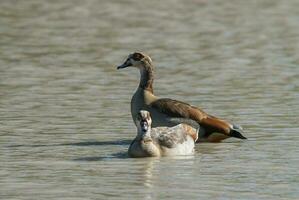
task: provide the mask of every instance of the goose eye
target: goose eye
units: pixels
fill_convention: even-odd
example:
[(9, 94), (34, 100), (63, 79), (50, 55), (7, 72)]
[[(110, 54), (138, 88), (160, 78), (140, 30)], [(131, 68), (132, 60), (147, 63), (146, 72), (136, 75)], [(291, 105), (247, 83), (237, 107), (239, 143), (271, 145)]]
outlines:
[(139, 53), (134, 53), (132, 57), (134, 60), (139, 61), (143, 58), (143, 55)]

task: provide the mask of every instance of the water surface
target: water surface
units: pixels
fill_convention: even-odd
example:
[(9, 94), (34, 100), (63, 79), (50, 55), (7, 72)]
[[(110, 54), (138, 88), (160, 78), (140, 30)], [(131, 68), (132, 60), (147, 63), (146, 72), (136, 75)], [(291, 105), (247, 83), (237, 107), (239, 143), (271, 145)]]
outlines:
[[(299, 195), (298, 156), (299, 128), (298, 124), (299, 106), (299, 11), (299, 2), (294, 0), (286, 1), (271, 0), (255, 1), (214, 1), (198, 0), (176, 1), (99, 1), (93, 0), (79, 1), (63, 1), (5, 0), (0, 3), (0, 199), (199, 199), (297, 199)], [(139, 81), (139, 72), (134, 69), (117, 71), (116, 66), (122, 63), (128, 54), (136, 50), (148, 53), (153, 59), (156, 69), (154, 88), (157, 95), (186, 101), (202, 108), (208, 112), (242, 125), (249, 139), (245, 141), (231, 139), (219, 144), (197, 144), (195, 156), (153, 159), (137, 159), (127, 158), (126, 151), (136, 132), (131, 119), (129, 101)]]

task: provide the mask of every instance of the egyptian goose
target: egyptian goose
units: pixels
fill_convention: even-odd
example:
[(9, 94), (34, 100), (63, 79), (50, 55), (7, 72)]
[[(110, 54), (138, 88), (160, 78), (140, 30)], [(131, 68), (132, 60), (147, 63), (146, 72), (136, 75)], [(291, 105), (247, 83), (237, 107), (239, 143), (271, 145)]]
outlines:
[(137, 114), (135, 121), (137, 128), (137, 135), (131, 144), (128, 150), (129, 157), (158, 157), (163, 156), (186, 155), (190, 155), (194, 153), (194, 139), (188, 133), (188, 132), (182, 124), (172, 127), (163, 127), (151, 128), (152, 119), (149, 112), (144, 110), (140, 110)]
[(226, 138), (233, 137), (243, 139), (247, 139), (241, 134), (243, 129), (238, 126), (208, 114), (200, 109), (187, 103), (167, 98), (159, 98), (154, 95), (153, 86), (153, 66), (151, 58), (143, 53), (136, 52), (129, 55), (125, 62), (116, 68), (119, 69), (123, 69), (131, 66), (140, 69), (140, 82), (136, 91), (131, 100), (131, 113), (133, 120), (136, 119), (137, 115), (140, 110), (146, 110), (150, 112), (153, 120), (152, 125), (153, 127), (166, 126), (171, 127), (182, 123), (187, 124), (197, 129), (199, 129), (198, 142), (219, 142)]

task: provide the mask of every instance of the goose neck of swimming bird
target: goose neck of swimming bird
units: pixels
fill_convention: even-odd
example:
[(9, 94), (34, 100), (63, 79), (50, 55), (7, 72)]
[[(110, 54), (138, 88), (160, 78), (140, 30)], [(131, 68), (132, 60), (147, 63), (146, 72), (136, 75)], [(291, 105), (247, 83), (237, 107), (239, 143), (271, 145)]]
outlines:
[(139, 141), (142, 141), (140, 140), (144, 141), (151, 140), (151, 127), (149, 127), (147, 131), (144, 131), (140, 129), (142, 128), (138, 128), (138, 131), (136, 139)]
[(140, 80), (139, 87), (145, 90), (147, 90), (153, 93), (153, 84), (154, 76), (153, 67), (150, 63), (146, 62), (145, 62), (143, 66), (140, 69)]

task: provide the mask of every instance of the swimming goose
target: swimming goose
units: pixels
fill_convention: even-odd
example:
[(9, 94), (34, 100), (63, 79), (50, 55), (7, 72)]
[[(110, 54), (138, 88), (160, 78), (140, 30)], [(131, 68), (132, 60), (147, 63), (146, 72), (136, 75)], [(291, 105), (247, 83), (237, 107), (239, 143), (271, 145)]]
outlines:
[[(153, 86), (153, 66), (151, 58), (145, 54), (138, 52), (129, 55), (125, 62), (116, 68), (119, 69), (123, 69), (131, 66), (139, 69), (140, 73), (140, 82), (136, 91), (131, 100), (131, 113), (133, 120), (136, 119), (137, 115), (140, 110), (146, 110), (150, 112), (153, 120), (152, 125), (154, 127), (164, 126), (171, 127), (182, 123), (187, 124), (199, 130), (198, 141), (209, 142), (219, 142), (226, 138), (233, 137), (243, 139), (247, 139), (241, 134), (243, 129), (236, 125), (230, 123), (224, 120), (208, 114), (202, 110), (196, 107), (181, 101), (179, 101), (167, 98), (159, 98), (154, 95)], [(197, 135), (196, 131), (193, 135)]]
[(182, 124), (172, 127), (163, 127), (151, 128), (152, 119), (149, 112), (144, 110), (140, 110), (137, 114), (135, 121), (137, 128), (137, 135), (131, 144), (128, 150), (129, 157), (154, 157), (165, 156), (184, 155), (188, 155), (193, 154), (194, 150), (194, 139), (190, 136), (185, 128)]

